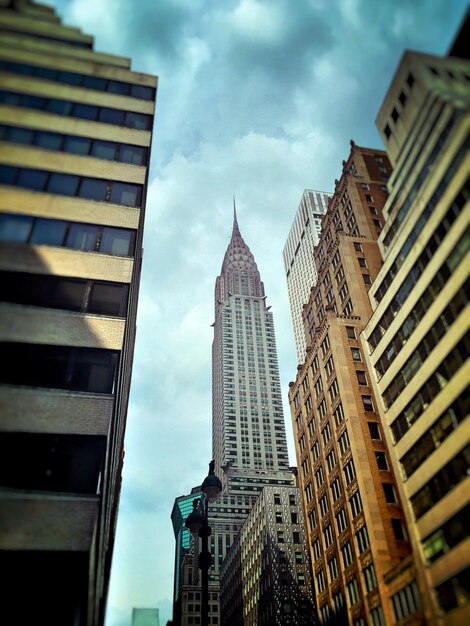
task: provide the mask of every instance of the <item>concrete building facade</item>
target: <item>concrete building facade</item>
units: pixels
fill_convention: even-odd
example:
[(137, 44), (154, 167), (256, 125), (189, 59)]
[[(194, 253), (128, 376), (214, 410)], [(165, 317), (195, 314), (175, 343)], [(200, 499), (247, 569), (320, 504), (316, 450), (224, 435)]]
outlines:
[(250, 512), (222, 564), (220, 597), (221, 609), (221, 623), (232, 626), (290, 626), (311, 625), (316, 622), (314, 609), (313, 590), (308, 552), (306, 546), (303, 515), (298, 487), (289, 487), (264, 487)]
[(148, 171), (157, 85), (157, 78), (131, 71), (130, 60), (93, 51), (93, 40), (78, 29), (64, 25), (49, 6), (1, 0), (0, 9), (0, 333), (2, 359), (0, 370), (0, 473), (1, 487), (0, 548), (3, 566), (8, 575), (4, 585), (4, 612), (16, 615), (21, 606), (23, 622), (44, 622), (50, 625), (94, 626), (103, 623), (110, 572), (124, 452), (123, 444), (132, 367)]
[(409, 623), (421, 624), (420, 600), (411, 558), (406, 527), (394, 476), (360, 339), (360, 335), (371, 314), (368, 291), (383, 264), (376, 240), (383, 226), (382, 209), (387, 197), (386, 184), (391, 168), (385, 152), (360, 147), (351, 142), (351, 152), (343, 165), (341, 178), (335, 182), (335, 192), (323, 221), (320, 241), (314, 252), (318, 278), (303, 313), (307, 345), (306, 359), (298, 368), (296, 380), (290, 383), (289, 396), (309, 548), (312, 562), (318, 613), (322, 623), (382, 626), (394, 624), (389, 598), (396, 593), (404, 593), (413, 609)]
[[(470, 503), (469, 351), (470, 237), (470, 142), (470, 61), (454, 57), (438, 57), (407, 51), (403, 56), (377, 118), (377, 124), (394, 170), (389, 182), (390, 196), (384, 208), (385, 224), (379, 241), (384, 263), (369, 294), (374, 312), (364, 331), (362, 348), (370, 367), (377, 403), (402, 499), (425, 607), (428, 624), (467, 624), (470, 620), (470, 544), (468, 518)], [(393, 609), (396, 620), (407, 618), (407, 607), (395, 601)]]
[(317, 275), (316, 268), (313, 257), (314, 249), (318, 243), (321, 230), (322, 217), (326, 212), (331, 194), (312, 190), (306, 189), (303, 194), (283, 251), (283, 257), (297, 356), (298, 363), (304, 362), (306, 345), (302, 315), (303, 306), (308, 300), (311, 286), (316, 285)]

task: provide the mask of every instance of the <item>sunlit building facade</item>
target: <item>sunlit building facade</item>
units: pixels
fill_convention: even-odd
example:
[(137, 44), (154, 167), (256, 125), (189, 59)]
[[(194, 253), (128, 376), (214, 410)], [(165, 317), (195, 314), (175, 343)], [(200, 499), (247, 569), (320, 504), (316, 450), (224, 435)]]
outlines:
[(326, 212), (331, 194), (312, 190), (306, 189), (303, 194), (283, 251), (283, 257), (296, 349), (298, 363), (302, 363), (305, 357), (306, 342), (302, 317), (303, 305), (307, 303), (311, 287), (315, 285), (317, 280), (317, 273), (313, 256), (314, 248), (318, 243), (321, 230), (322, 217)]
[(50, 6), (0, 1), (0, 351), (0, 478), (1, 484), (0, 551), (4, 571), (8, 573), (3, 585), (3, 611), (25, 623), (41, 622), (53, 626), (95, 626), (103, 624), (111, 566), (124, 453), (123, 445), (132, 367), (148, 171), (157, 85), (156, 77), (132, 72), (129, 59), (93, 51), (93, 39), (74, 27), (64, 26)]
[[(369, 293), (374, 313), (363, 334), (363, 351), (370, 365), (379, 411), (403, 503), (429, 624), (470, 624), (470, 545), (468, 517), (470, 512), (470, 431), (469, 414), (470, 284), (470, 149), (470, 61), (454, 57), (437, 57), (408, 51), (403, 56), (378, 115), (377, 123), (394, 170), (389, 182), (390, 197), (384, 208), (385, 224), (378, 243), (385, 261)], [(406, 611), (400, 603), (393, 604), (396, 621), (406, 617)], [(468, 35), (464, 41), (468, 56)]]
[(386, 183), (392, 169), (384, 151), (360, 147), (351, 142), (350, 154), (344, 162), (340, 179), (335, 181), (335, 192), (322, 223), (321, 238), (314, 255), (319, 278), (304, 309), (304, 320), (307, 348), (306, 360), (299, 366), (295, 381), (290, 383), (289, 397), (309, 549), (311, 557), (317, 607), (321, 623), (382, 626), (396, 624), (392, 615), (391, 597), (398, 593), (406, 597), (410, 606), (409, 624), (421, 624), (422, 612), (407, 533), (394, 475), (360, 338), (361, 333), (371, 314), (368, 292), (382, 265), (377, 238), (383, 226), (383, 207), (387, 197)]
[(232, 626), (289, 626), (312, 625), (316, 623), (313, 598), (313, 590), (308, 553), (306, 546), (303, 515), (299, 500), (300, 494), (297, 487), (264, 487), (255, 503), (222, 564), (220, 597), (221, 609), (221, 623)]

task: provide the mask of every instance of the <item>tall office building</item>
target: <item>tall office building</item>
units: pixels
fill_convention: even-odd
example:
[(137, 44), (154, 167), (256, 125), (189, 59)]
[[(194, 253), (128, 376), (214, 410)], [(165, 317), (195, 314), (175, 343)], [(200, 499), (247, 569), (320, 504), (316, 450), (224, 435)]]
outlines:
[(390, 174), (390, 165), (384, 152), (360, 147), (351, 142), (351, 151), (343, 166), (341, 178), (335, 182), (335, 192), (323, 221), (320, 241), (315, 251), (318, 279), (304, 310), (305, 333), (308, 342), (306, 359), (298, 369), (296, 380), (290, 384), (289, 394), (296, 450), (315, 585), (318, 610), (322, 623), (347, 623), (354, 626), (395, 624), (390, 603), (391, 596), (403, 595), (413, 610), (410, 623), (421, 623), (420, 603), (405, 525), (390, 461), (359, 336), (372, 313), (367, 291), (383, 265), (376, 240), (383, 224), (382, 208), (387, 197), (386, 181)]
[(317, 273), (313, 255), (315, 246), (318, 245), (321, 228), (322, 217), (326, 212), (331, 194), (305, 189), (283, 251), (283, 256), (287, 285), (298, 363), (302, 363), (305, 358), (306, 342), (302, 318), (303, 306), (308, 301), (311, 287), (315, 285), (317, 280)]
[[(470, 61), (454, 57), (442, 58), (408, 51), (403, 56), (377, 118), (377, 123), (394, 170), (389, 182), (390, 197), (384, 209), (386, 220), (379, 244), (385, 261), (369, 294), (374, 312), (363, 334), (363, 350), (370, 365), (381, 418), (402, 498), (429, 624), (470, 624), (470, 554), (469, 545), (470, 481), (469, 365), (470, 225), (470, 139)], [(397, 602), (393, 606), (396, 621), (406, 618), (407, 606)], [(468, 36), (453, 48), (468, 52)]]
[(3, 611), (22, 623), (43, 622), (53, 626), (94, 626), (103, 624), (112, 557), (124, 451), (123, 444), (131, 376), (141, 262), (146, 190), (156, 92), (156, 77), (130, 71), (130, 60), (93, 51), (93, 38), (63, 24), (51, 8), (22, 1), (0, 1), (0, 345), (2, 357), (0, 368), (0, 547), (3, 570), (8, 573), (3, 584)]
[[(295, 488), (293, 475), (289, 465), (272, 313), (266, 305), (266, 295), (253, 255), (241, 236), (234, 206), (234, 218), (232, 234), (215, 287), (215, 311), (213, 353), (213, 453), (216, 474), (222, 477), (223, 495), (209, 506), (209, 524), (211, 528), (210, 547), (213, 563), (209, 572), (209, 587), (211, 623), (219, 623), (219, 594), (222, 563), (264, 487), (274, 486)], [(199, 572), (195, 564), (198, 549), (193, 546), (183, 564), (181, 597), (182, 601), (181, 626), (185, 626), (198, 615), (195, 607), (200, 588)], [(301, 550), (301, 534), (289, 534), (289, 542)], [(299, 518), (299, 501), (297, 497), (297, 514)], [(189, 613), (189, 603), (194, 613)]]

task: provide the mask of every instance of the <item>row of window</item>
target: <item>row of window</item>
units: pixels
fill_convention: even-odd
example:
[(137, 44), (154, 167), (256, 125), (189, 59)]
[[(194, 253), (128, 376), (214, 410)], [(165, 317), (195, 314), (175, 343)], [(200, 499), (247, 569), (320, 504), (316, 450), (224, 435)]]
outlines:
[[(449, 305), (444, 310), (435, 321), (430, 330), (428, 331), (412, 354), (401, 366), (400, 371), (392, 380), (382, 394), (385, 406), (388, 409), (399, 396), (405, 387), (410, 381), (449, 329), (465, 306), (467, 302), (467, 296), (463, 292), (460, 298), (458, 293)], [(470, 238), (467, 245), (470, 249)]]
[(103, 91), (115, 94), (129, 96), (145, 100), (152, 101), (155, 95), (155, 89), (151, 87), (114, 80), (67, 71), (35, 66), (29, 64), (0, 60), (0, 71), (10, 72), (16, 74), (36, 77), (42, 79), (85, 88), (94, 90)]
[[(381, 300), (390, 287), (394, 279), (417, 239), (421, 234), (429, 218), (435, 212), (435, 207), (443, 192), (439, 187), (440, 194), (436, 199), (433, 195), (417, 222), (408, 235), (406, 240), (377, 290), (374, 297), (378, 303)], [(448, 232), (470, 197), (470, 178), (466, 179), (437, 228), (441, 232), (440, 236), (442, 240), (444, 233)]]
[(153, 117), (146, 114), (100, 106), (74, 102), (55, 98), (48, 98), (4, 90), (0, 90), (0, 103), (43, 111), (63, 116), (72, 117), (109, 124), (116, 125), (138, 130), (151, 130)]
[(470, 387), (467, 387), (463, 392), (436, 420), (433, 424), (413, 446), (408, 451), (400, 460), (404, 472), (406, 477), (410, 477), (427, 459), (453, 431), (457, 429), (459, 424), (466, 418), (470, 411)]
[[(403, 90), (402, 90), (399, 95), (398, 99), (400, 103), (403, 109), (407, 100), (407, 96)], [(406, 80), (407, 86), (410, 90), (414, 84), (415, 80), (412, 74), (409, 73)], [(395, 106), (393, 108), (391, 113), (391, 117), (394, 123), (398, 122), (399, 114)], [(383, 131), (385, 135), (387, 140), (389, 139), (392, 134), (391, 128), (387, 123)]]
[(99, 487), (99, 478), (103, 463), (106, 442), (104, 437), (77, 435), (14, 433), (3, 432), (0, 441), (0, 486), (12, 489), (83, 494), (96, 494)]
[(100, 159), (125, 163), (141, 166), (147, 164), (148, 149), (144, 147), (74, 135), (67, 135), (59, 133), (0, 124), (0, 140), (23, 145), (30, 145), (49, 150), (58, 151), (84, 156), (92, 156)]
[[(383, 241), (385, 247), (389, 246), (398, 229), (408, 213), (430, 171), (432, 170), (445, 142), (453, 128), (456, 120), (462, 116), (462, 111), (455, 111), (445, 126), (438, 139), (425, 164), (421, 167), (420, 172), (416, 178), (414, 183), (396, 215)], [(470, 138), (467, 138), (462, 145), (457, 154), (438, 187), (431, 198), (430, 203), (437, 203), (436, 195), (440, 196), (448, 185), (450, 178), (449, 173), (452, 172), (452, 176), (462, 161), (470, 146)], [(396, 201), (403, 196), (397, 192), (395, 201), (391, 204), (390, 211), (392, 210)], [(415, 161), (422, 156), (418, 151)]]
[[(414, 331), (431, 306), (443, 286), (443, 273), (439, 270), (435, 277), (419, 299), (394, 336), (375, 365), (379, 378), (384, 375)], [(451, 302), (444, 312), (441, 314), (440, 318), (448, 319), (457, 319), (459, 314), (469, 301), (470, 287), (470, 280), (467, 281), (454, 296)]]
[(112, 350), (51, 345), (30, 344), (11, 342), (1, 342), (2, 357), (0, 364), (0, 381), (7, 384), (64, 389), (78, 391), (109, 394), (113, 392), (119, 356), (119, 352)]
[(81, 279), (76, 279), (54, 276), (16, 272), (7, 272), (1, 271), (0, 278), (2, 288), (0, 292), (0, 300), (13, 303), (27, 305), (68, 310), (79, 312), (118, 317), (125, 317), (127, 310), (128, 292), (129, 288), (128, 284)]
[(390, 597), (396, 623), (407, 618), (409, 616), (414, 614), (420, 610), (421, 606), (419, 591), (416, 582), (414, 581)]
[(424, 555), (428, 562), (432, 563), (468, 537), (470, 533), (470, 529), (467, 522), (470, 511), (470, 504), (469, 503), (449, 519), (436, 531), (422, 541)]
[(463, 448), (455, 457), (433, 476), (429, 482), (423, 487), (411, 498), (411, 503), (417, 520), (421, 517), (462, 481), (466, 479), (470, 469), (470, 444)]
[(396, 443), (402, 438), (413, 424), (422, 414), (444, 388), (463, 364), (467, 360), (470, 348), (470, 333), (467, 333), (464, 337), (442, 362), (436, 370), (420, 388), (413, 398), (408, 403), (393, 422), (390, 427)]
[[(448, 219), (449, 211), (446, 215), (433, 234), (410, 271), (397, 291), (389, 305), (380, 319), (376, 328), (367, 340), (372, 351), (376, 348), (386, 330), (389, 328), (395, 317), (405, 303), (408, 297), (444, 239), (458, 215), (452, 211), (452, 215), (455, 219)], [(437, 281), (437, 287), (442, 281), (438, 277), (439, 272), (443, 274), (444, 282), (449, 272), (453, 272), (463, 258), (463, 255), (468, 247), (467, 236), (461, 238), (458, 244), (451, 252), (446, 260), (436, 274), (435, 280)]]
[(132, 256), (134, 250), (135, 234), (133, 230), (71, 222), (13, 214), (0, 214), (0, 241), (63, 247), (85, 251), (92, 251), (119, 256)]
[(133, 184), (62, 173), (51, 172), (43, 170), (0, 165), (0, 184), (12, 185), (27, 189), (65, 196), (79, 197), (90, 200), (105, 202), (132, 207), (140, 207), (142, 199), (142, 185)]

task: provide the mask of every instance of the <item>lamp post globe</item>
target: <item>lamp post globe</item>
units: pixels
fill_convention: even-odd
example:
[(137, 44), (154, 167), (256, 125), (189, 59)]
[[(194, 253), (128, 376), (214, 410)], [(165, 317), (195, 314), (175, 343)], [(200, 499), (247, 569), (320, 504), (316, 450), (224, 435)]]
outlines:
[(209, 474), (204, 480), (201, 487), (202, 490), (206, 495), (209, 501), (213, 501), (217, 499), (220, 495), (222, 491), (222, 484), (219, 478), (215, 475), (214, 470), (215, 462), (211, 461), (209, 465)]
[(197, 510), (199, 503), (199, 499), (193, 499), (193, 510), (188, 516), (185, 521), (185, 525), (190, 531), (194, 535), (198, 534), (204, 522), (203, 515)]

